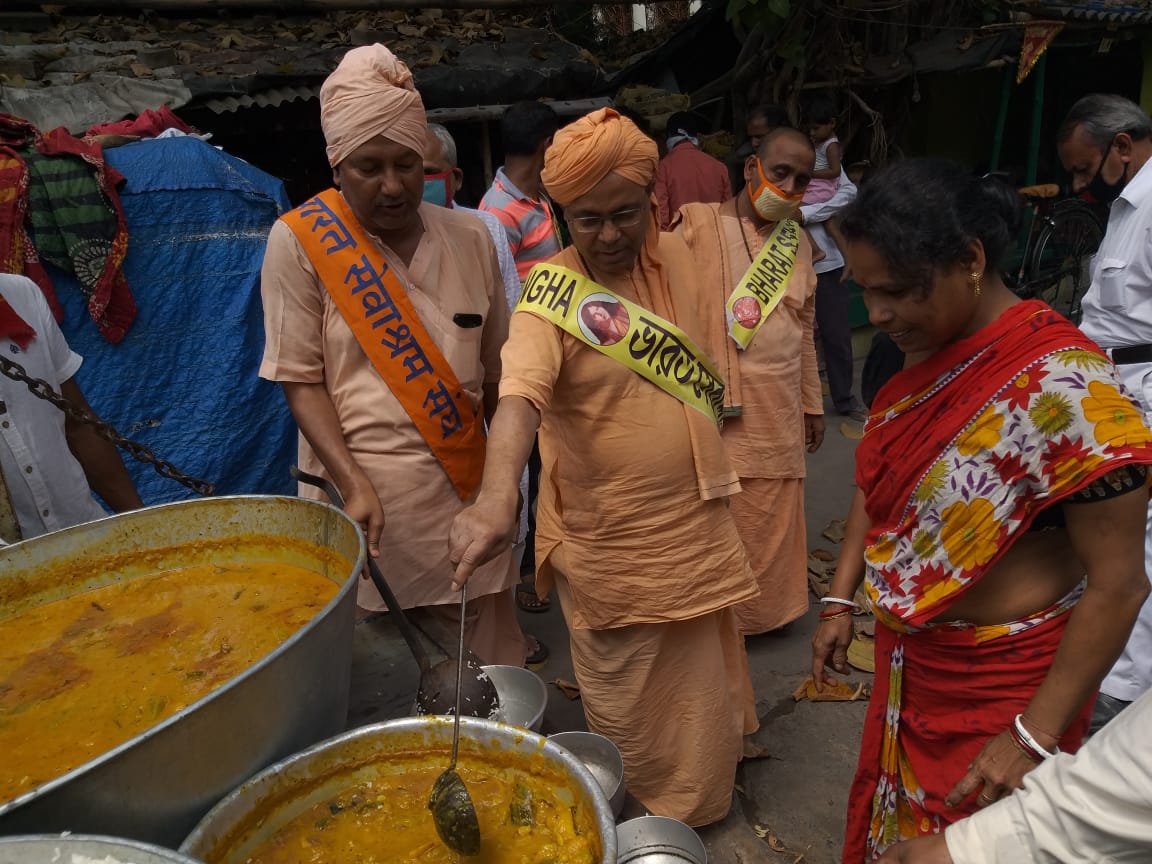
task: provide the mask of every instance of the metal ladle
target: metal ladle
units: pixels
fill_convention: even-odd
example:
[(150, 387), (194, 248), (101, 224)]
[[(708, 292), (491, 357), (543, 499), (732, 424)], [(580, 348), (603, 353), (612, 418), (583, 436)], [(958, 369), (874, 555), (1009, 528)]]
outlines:
[(456, 770), (459, 745), (460, 723), (460, 688), (464, 664), (463, 660), (465, 625), (466, 585), (461, 588), (459, 651), (457, 669), (457, 682), (452, 751), (449, 767), (435, 780), (428, 802), (438, 834), (445, 845), (461, 855), (472, 856), (479, 854), (481, 846), (480, 830), (475, 807), (462, 779)]
[[(369, 556), (367, 562), (370, 577), (383, 598), (420, 670), (420, 682), (416, 697), (417, 712), (424, 715), (447, 715), (453, 710), (459, 713), (462, 701), (469, 716), (491, 718), (497, 711), (499, 703), (495, 685), (481, 666), (479, 659), (473, 652), (464, 650), (462, 640), (460, 647), (464, 673), (461, 677), (457, 662), (450, 656), (432, 666), (428, 655), (374, 559)], [(291, 466), (289, 470), (294, 480), (320, 488), (337, 508), (344, 509), (344, 503), (335, 485), (323, 478), (301, 471), (297, 466)]]

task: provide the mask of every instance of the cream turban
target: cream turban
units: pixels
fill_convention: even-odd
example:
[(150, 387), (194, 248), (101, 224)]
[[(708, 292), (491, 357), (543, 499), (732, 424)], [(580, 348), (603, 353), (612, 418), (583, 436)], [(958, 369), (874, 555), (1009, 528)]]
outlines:
[(658, 167), (658, 152), (656, 143), (642, 133), (633, 122), (611, 109), (605, 108), (592, 112), (560, 130), (545, 155), (545, 163), (541, 179), (549, 195), (562, 207), (590, 192), (608, 173), (615, 173), (642, 186), (647, 186), (653, 181)]
[(330, 164), (335, 167), (361, 145), (379, 134), (422, 155), (425, 148), (427, 120), (422, 100), (416, 89), (409, 68), (386, 47), (379, 43), (350, 50), (320, 89), (321, 123), (327, 146), (326, 151)]

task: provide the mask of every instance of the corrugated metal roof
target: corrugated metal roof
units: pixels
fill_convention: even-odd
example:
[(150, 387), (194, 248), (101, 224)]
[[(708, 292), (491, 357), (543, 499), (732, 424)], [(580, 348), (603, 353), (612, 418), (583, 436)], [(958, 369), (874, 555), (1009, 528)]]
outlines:
[(1082, 0), (1078, 2), (1058, 2), (1058, 0), (1046, 0), (1041, 4), (1045, 11), (1066, 19), (1107, 23), (1152, 23), (1152, 3), (1135, 0)]
[(231, 113), (243, 108), (256, 107), (275, 107), (291, 101), (307, 101), (318, 97), (320, 86), (304, 87), (305, 86), (275, 88), (252, 95), (245, 94), (236, 96), (218, 97), (204, 102), (205, 106), (217, 114)]

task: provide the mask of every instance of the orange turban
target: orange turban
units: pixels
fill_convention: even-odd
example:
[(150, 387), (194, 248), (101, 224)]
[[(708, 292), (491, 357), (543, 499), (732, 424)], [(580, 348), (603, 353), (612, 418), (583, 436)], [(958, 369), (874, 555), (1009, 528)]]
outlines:
[(330, 164), (335, 167), (361, 145), (375, 137), (381, 135), (422, 155), (425, 148), (427, 121), (424, 107), (409, 68), (386, 47), (379, 43), (351, 49), (325, 81), (320, 90), (321, 123), (327, 146), (326, 151)]
[(659, 159), (656, 143), (642, 133), (633, 122), (608, 107), (590, 113), (558, 131), (551, 146), (547, 150), (541, 180), (551, 198), (563, 207), (586, 194), (610, 173), (615, 173), (642, 186), (648, 186), (655, 178)]

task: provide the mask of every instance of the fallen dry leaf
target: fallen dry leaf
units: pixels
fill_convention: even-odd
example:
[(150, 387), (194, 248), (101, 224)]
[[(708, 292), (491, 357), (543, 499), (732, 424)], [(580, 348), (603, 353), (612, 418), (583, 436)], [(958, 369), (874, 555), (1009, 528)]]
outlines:
[(806, 699), (812, 702), (852, 702), (868, 698), (870, 691), (864, 683), (859, 683), (854, 687), (848, 682), (839, 681), (825, 682), (822, 693), (816, 691), (814, 679), (809, 675), (805, 680), (792, 694), (795, 701), (802, 701)]
[(784, 852), (788, 851), (784, 843), (768, 828), (757, 823), (752, 829), (758, 838), (765, 841), (773, 851), (780, 852)]
[(843, 422), (839, 425), (842, 436), (850, 440), (862, 440), (863, 436), (863, 428), (857, 424)]
[(822, 533), (823, 537), (830, 541), (837, 544), (843, 542), (845, 536), (846, 522), (843, 520), (834, 520), (825, 527)]
[(821, 577), (809, 572), (808, 577), (809, 588), (817, 599), (821, 599), (829, 594), (830, 590), (830, 581), (825, 577)]
[(579, 685), (573, 682), (558, 678), (552, 682), (563, 695), (570, 700), (575, 700), (580, 698), (580, 690)]

